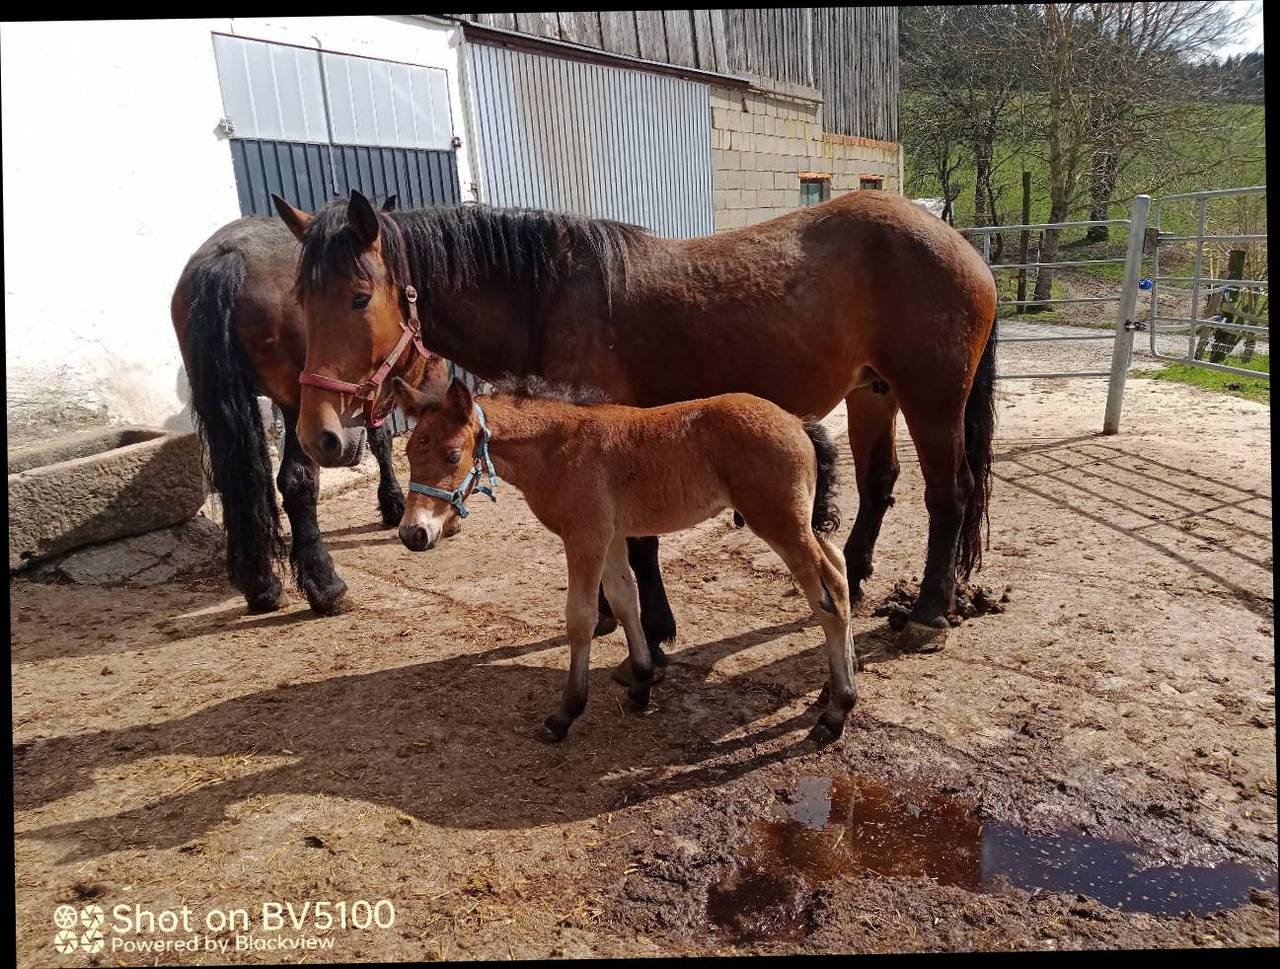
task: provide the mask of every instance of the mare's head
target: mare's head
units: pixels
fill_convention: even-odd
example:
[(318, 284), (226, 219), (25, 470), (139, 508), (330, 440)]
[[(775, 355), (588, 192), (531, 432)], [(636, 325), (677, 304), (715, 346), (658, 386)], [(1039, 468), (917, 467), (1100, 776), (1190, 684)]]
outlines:
[[(304, 370), (308, 374), (351, 385), (365, 385), (396, 347), (404, 331), (402, 322), (409, 319), (408, 268), (401, 233), (388, 214), (391, 198), (379, 213), (363, 195), (353, 190), (349, 199), (337, 198), (312, 216), (273, 196), (279, 215), (302, 244), (294, 290), (305, 317), (307, 355)], [(384, 384), (372, 390), (374, 397), (368, 408), (354, 393), (303, 383), (297, 430), (302, 449), (323, 467), (355, 464), (362, 452), (368, 411), (386, 409), (392, 389)], [(412, 344), (403, 350), (391, 368), (391, 374), (407, 372), (416, 359)]]
[[(395, 378), (396, 395), (405, 413), (417, 421), (406, 447), (411, 482), (451, 493), (460, 487), (475, 464), (480, 431), (471, 392), (463, 382), (455, 378), (441, 396), (424, 393), (399, 378)], [(420, 551), (431, 548), (440, 538), (457, 531), (458, 511), (449, 501), (410, 489), (398, 533), (402, 542), (409, 550)]]

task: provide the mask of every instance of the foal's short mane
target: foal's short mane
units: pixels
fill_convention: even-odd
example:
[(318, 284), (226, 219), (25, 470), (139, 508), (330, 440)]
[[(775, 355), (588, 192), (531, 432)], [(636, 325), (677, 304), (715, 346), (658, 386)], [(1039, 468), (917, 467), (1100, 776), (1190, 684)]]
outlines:
[(540, 376), (519, 376), (509, 375), (492, 384), (494, 396), (505, 396), (520, 399), (552, 400), (582, 406), (608, 403), (608, 398), (602, 390), (589, 386), (574, 386), (567, 384), (551, 382)]
[[(651, 235), (644, 228), (622, 222), (533, 209), (505, 209), (470, 203), (458, 206), (438, 207), (379, 214), (384, 259), (400, 285), (412, 281), (428, 300), (433, 293), (460, 289), (489, 274), (539, 287), (555, 280), (571, 261), (565, 256), (588, 257), (597, 264), (607, 293), (611, 293), (616, 276), (624, 287), (632, 251)], [(308, 229), (299, 262), (295, 290), (322, 285), (328, 277), (370, 279), (372, 269), (347, 227), (347, 198), (336, 198), (318, 212)]]

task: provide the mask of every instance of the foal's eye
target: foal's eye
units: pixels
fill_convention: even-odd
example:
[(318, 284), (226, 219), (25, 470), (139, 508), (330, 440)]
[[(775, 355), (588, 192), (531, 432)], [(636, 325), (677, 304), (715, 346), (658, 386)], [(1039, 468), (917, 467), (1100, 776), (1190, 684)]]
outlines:
[(448, 452), (447, 459), (450, 464), (458, 464), (461, 459), (461, 451), (458, 449), (453, 449)]
[(367, 307), (371, 299), (371, 294), (358, 294), (354, 297), (353, 304), (353, 308), (358, 309), (363, 309)]

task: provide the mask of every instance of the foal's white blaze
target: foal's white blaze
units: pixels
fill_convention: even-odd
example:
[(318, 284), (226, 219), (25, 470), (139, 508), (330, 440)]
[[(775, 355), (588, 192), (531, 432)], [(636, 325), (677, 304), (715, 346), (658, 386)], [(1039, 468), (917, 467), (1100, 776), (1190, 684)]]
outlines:
[(455, 513), (453, 508), (442, 501), (421, 495), (416, 492), (410, 492), (406, 499), (406, 506), (399, 528), (399, 535), (403, 544), (408, 548), (418, 551), (433, 547), (445, 533), (445, 528)]

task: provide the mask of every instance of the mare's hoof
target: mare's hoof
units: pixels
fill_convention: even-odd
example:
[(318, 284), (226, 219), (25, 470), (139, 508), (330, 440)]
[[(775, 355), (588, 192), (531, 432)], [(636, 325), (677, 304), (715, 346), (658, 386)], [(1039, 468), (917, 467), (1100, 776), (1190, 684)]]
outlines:
[(567, 734), (571, 722), (559, 714), (553, 714), (546, 719), (539, 734), (539, 739), (546, 743), (557, 743), (563, 740)]
[(827, 723), (825, 715), (811, 728), (806, 738), (819, 747), (824, 747), (830, 745), (840, 737), (843, 727), (843, 722), (837, 728), (833, 728)]
[(399, 494), (380, 499), (379, 506), (382, 522), (385, 527), (397, 527), (403, 518), (405, 509), (405, 501), (402, 495)]
[(597, 624), (593, 633), (593, 639), (610, 634), (617, 629), (619, 624), (616, 618), (612, 615), (599, 615)]
[(258, 614), (276, 611), (285, 607), (289, 603), (289, 598), (280, 580), (273, 576), (270, 586), (265, 590), (250, 596), (246, 596), (247, 609), (250, 614)]
[(930, 653), (940, 651), (945, 647), (951, 626), (944, 620), (942, 626), (934, 626), (909, 619), (901, 628), (895, 640), (895, 649), (901, 652)]
[(634, 686), (628, 689), (626, 705), (629, 710), (634, 713), (642, 713), (649, 707), (651, 690), (648, 687), (644, 688)]
[[(612, 678), (618, 683), (629, 688), (633, 688), (637, 686), (632, 670), (629, 657), (611, 671)], [(661, 681), (665, 676), (665, 669), (655, 665), (650, 682), (651, 686)]]
[(327, 588), (318, 592), (310, 601), (311, 610), (320, 616), (334, 616), (346, 610), (347, 606), (344, 600), (348, 585), (339, 577), (335, 577), (335, 582)]

